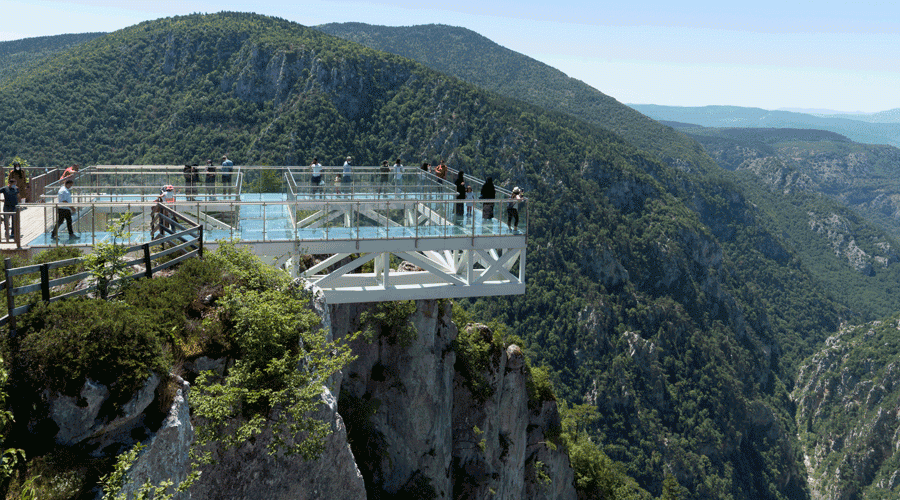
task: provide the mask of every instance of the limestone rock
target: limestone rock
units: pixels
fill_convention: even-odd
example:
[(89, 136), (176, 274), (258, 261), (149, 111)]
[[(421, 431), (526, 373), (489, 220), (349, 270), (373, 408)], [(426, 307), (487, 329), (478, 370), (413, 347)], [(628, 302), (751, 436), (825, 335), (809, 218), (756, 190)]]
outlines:
[[(381, 335), (371, 342), (363, 338), (357, 339), (352, 345), (356, 360), (345, 368), (340, 393), (344, 417), (356, 423), (350, 432), (358, 451), (364, 439), (365, 444), (356, 456), (369, 489), (389, 495), (405, 494), (409, 495), (434, 494), (438, 498), (449, 498), (451, 493), (450, 465), (452, 446), (451, 419), (455, 352), (450, 348), (457, 331), (450, 319), (449, 303), (431, 300), (416, 301), (416, 310), (410, 319), (418, 335), (408, 346)], [(360, 330), (359, 318), (372, 304), (347, 304), (331, 306), (335, 338)]]
[[(524, 358), (519, 346), (509, 345), (483, 375), (491, 388), (491, 394), (485, 402), (472, 393), (461, 374), (455, 376), (453, 419), (454, 440), (453, 459), (454, 498), (479, 499), (575, 499), (574, 474), (567, 455), (561, 447), (552, 449), (546, 445), (551, 430), (558, 430), (560, 424), (555, 402), (542, 402), (534, 411), (529, 407)], [(468, 328), (486, 329), (485, 325), (469, 325)]]
[(85, 442), (99, 453), (109, 444), (124, 441), (126, 446), (134, 443), (129, 436), (134, 428), (143, 425), (142, 419), (144, 411), (155, 398), (155, 392), (160, 382), (160, 377), (152, 373), (142, 387), (120, 410), (110, 422), (108, 415), (100, 415), (110, 395), (108, 387), (91, 380), (87, 380), (81, 390), (79, 399), (62, 395), (48, 396), (49, 416), (60, 429), (54, 438), (58, 444), (73, 445)]
[[(151, 437), (147, 446), (129, 471), (127, 480), (121, 491), (127, 495), (133, 494), (145, 482), (149, 480), (153, 485), (158, 485), (167, 480), (172, 480), (176, 486), (185, 480), (190, 469), (189, 451), (194, 438), (194, 431), (190, 419), (188, 396), (190, 385), (180, 377), (174, 376), (174, 380), (177, 387), (174, 399), (167, 415), (160, 429)], [(190, 492), (175, 494), (173, 500), (186, 500), (191, 498)]]
[[(237, 500), (302, 500), (306, 499), (335, 500), (354, 500), (366, 498), (365, 486), (348, 444), (346, 430), (343, 420), (337, 412), (337, 402), (331, 391), (323, 387), (322, 402), (317, 413), (312, 417), (331, 423), (332, 433), (326, 438), (325, 449), (317, 459), (305, 462), (300, 456), (270, 455), (267, 448), (273, 437), (269, 429), (237, 448), (221, 453), (217, 464), (203, 467), (201, 476), (191, 489), (191, 498), (198, 499), (225, 498)], [(293, 436), (282, 436), (289, 447), (297, 437)]]

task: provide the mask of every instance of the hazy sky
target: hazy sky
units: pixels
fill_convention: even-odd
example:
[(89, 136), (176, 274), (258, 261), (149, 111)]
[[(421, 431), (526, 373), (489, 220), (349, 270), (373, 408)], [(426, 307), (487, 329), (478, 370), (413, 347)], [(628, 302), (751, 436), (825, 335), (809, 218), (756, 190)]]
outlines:
[(752, 2), (652, 1), (553, 1), (391, 0), (367, 2), (348, 0), (275, 0), (251, 2), (245, 0), (121, 1), (93, 0), (0, 0), (0, 41), (56, 34), (116, 30), (147, 20), (197, 12), (242, 11), (273, 15), (306, 25), (353, 21), (393, 26), (439, 23), (469, 28), (509, 48), (549, 64), (625, 103), (693, 106), (719, 104), (760, 107), (765, 109), (798, 108), (875, 112), (900, 107), (900, 4), (886, 0), (843, 2), (784, 0), (756, 0)]

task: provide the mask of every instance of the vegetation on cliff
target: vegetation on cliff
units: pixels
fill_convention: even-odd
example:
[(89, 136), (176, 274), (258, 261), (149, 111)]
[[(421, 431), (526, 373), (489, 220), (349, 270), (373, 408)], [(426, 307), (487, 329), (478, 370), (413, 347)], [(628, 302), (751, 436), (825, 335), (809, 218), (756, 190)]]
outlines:
[(794, 393), (798, 409), (796, 418), (800, 437), (810, 475), (811, 490), (822, 498), (849, 498), (883, 499), (896, 498), (900, 490), (900, 451), (896, 446), (896, 438), (900, 429), (900, 386), (896, 383), (900, 370), (900, 314), (885, 319), (843, 329), (827, 341), (826, 346), (804, 363)]
[[(172, 276), (133, 282), (116, 300), (74, 299), (45, 304), (39, 302), (20, 322), (19, 335), (6, 346), (5, 359), (12, 373), (7, 387), (16, 424), (7, 443), (24, 449), (30, 463), (20, 472), (17, 488), (28, 478), (42, 475), (30, 483), (42, 498), (79, 498), (92, 495), (100, 469), (87, 472), (79, 468), (92, 461), (88, 455), (74, 459), (81, 451), (57, 448), (44, 409), (48, 395), (59, 394), (77, 397), (88, 380), (107, 386), (111, 393), (102, 418), (113, 418), (153, 373), (165, 379), (183, 363), (203, 356), (224, 357), (232, 361), (226, 374), (204, 373), (197, 379), (192, 396), (192, 412), (198, 423), (197, 443), (209, 458), (210, 446), (235, 446), (270, 428), (308, 436), (288, 446), (276, 439), (271, 451), (313, 457), (331, 430), (325, 423), (305, 417), (319, 403), (322, 384), (350, 358), (345, 346), (325, 342), (319, 318), (309, 307), (309, 294), (296, 287), (285, 273), (268, 266), (248, 252), (224, 243), (216, 252), (182, 263)], [(165, 414), (174, 395), (158, 389), (156, 406)], [(54, 477), (66, 477), (66, 471), (74, 466), (84, 477), (61, 483)], [(43, 458), (69, 454), (70, 464)], [(240, 425), (225, 429), (240, 417)]]

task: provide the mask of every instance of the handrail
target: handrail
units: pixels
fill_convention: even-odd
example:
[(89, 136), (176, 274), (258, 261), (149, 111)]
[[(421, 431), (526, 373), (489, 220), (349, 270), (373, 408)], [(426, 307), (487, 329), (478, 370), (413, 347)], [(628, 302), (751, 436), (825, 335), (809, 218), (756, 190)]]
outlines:
[[(5, 290), (7, 298), (7, 314), (0, 318), (0, 326), (9, 324), (13, 333), (16, 327), (15, 317), (28, 312), (32, 304), (15, 307), (15, 297), (25, 294), (40, 291), (44, 302), (50, 303), (67, 298), (87, 294), (98, 289), (96, 282), (83, 289), (52, 297), (50, 291), (52, 287), (88, 278), (91, 274), (85, 271), (76, 274), (50, 280), (49, 275), (50, 270), (76, 265), (85, 259), (77, 258), (15, 268), (11, 268), (11, 258), (5, 258), (5, 280), (0, 283), (0, 290)], [(129, 279), (152, 278), (154, 273), (194, 256), (203, 257), (203, 225), (197, 225), (156, 240), (126, 248), (126, 253), (142, 251), (143, 257), (129, 261), (129, 265), (144, 263), (144, 269), (112, 280), (110, 284), (115, 284)], [(40, 272), (40, 282), (21, 286), (12, 286), (14, 277)], [(151, 254), (150, 248), (175, 240), (181, 241), (180, 245)], [(177, 258), (154, 267), (152, 262), (177, 251), (186, 252)]]

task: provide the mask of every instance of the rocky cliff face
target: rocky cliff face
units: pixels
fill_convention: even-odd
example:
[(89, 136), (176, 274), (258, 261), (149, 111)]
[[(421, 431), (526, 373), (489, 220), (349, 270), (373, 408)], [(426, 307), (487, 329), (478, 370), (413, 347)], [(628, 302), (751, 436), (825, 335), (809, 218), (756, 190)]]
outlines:
[[(333, 431), (321, 456), (314, 461), (265, 453), (272, 436), (264, 434), (236, 449), (220, 454), (215, 465), (203, 467), (201, 478), (183, 498), (300, 499), (456, 498), (575, 499), (574, 476), (565, 450), (548, 443), (560, 427), (555, 402), (529, 402), (524, 356), (519, 348), (513, 345), (498, 355), (483, 376), (489, 381), (491, 396), (486, 399), (473, 395), (457, 368), (457, 355), (452, 346), (458, 330), (451, 320), (449, 301), (416, 301), (414, 313), (408, 318), (416, 333), (404, 338), (385, 326), (372, 337), (355, 339), (352, 346), (357, 359), (344, 369), (331, 388), (323, 388), (323, 403), (317, 417), (331, 422)], [(188, 389), (184, 382), (165, 428), (157, 433), (131, 473), (129, 489), (149, 478), (184, 477), (186, 469), (171, 473), (172, 453), (185, 453), (192, 438), (189, 421), (185, 421)], [(320, 299), (312, 305), (336, 339), (365, 328), (360, 319), (374, 304), (326, 306)], [(487, 328), (471, 324), (468, 328)]]
[(888, 321), (847, 328), (827, 340), (825, 347), (810, 359), (802, 369), (793, 396), (798, 408), (796, 416), (813, 498), (825, 500), (849, 500), (861, 498), (896, 498), (900, 492), (900, 446), (900, 386), (897, 382), (900, 371), (900, 321), (895, 317)]
[[(483, 377), (488, 381), (491, 395), (485, 399), (474, 396), (457, 368), (457, 354), (452, 348), (458, 329), (450, 319), (449, 301), (416, 301), (416, 310), (410, 319), (418, 336), (407, 345), (391, 336), (379, 335), (374, 341), (356, 340), (353, 347), (358, 359), (345, 369), (339, 397), (349, 423), (352, 447), (366, 482), (367, 498), (426, 498), (575, 499), (574, 475), (564, 450), (548, 444), (550, 434), (560, 426), (555, 402), (546, 402), (530, 408), (522, 351), (514, 345), (498, 355)], [(372, 304), (333, 306), (332, 311), (334, 333), (337, 338), (360, 329), (359, 318)], [(482, 325), (467, 325), (468, 328), (487, 329)]]

